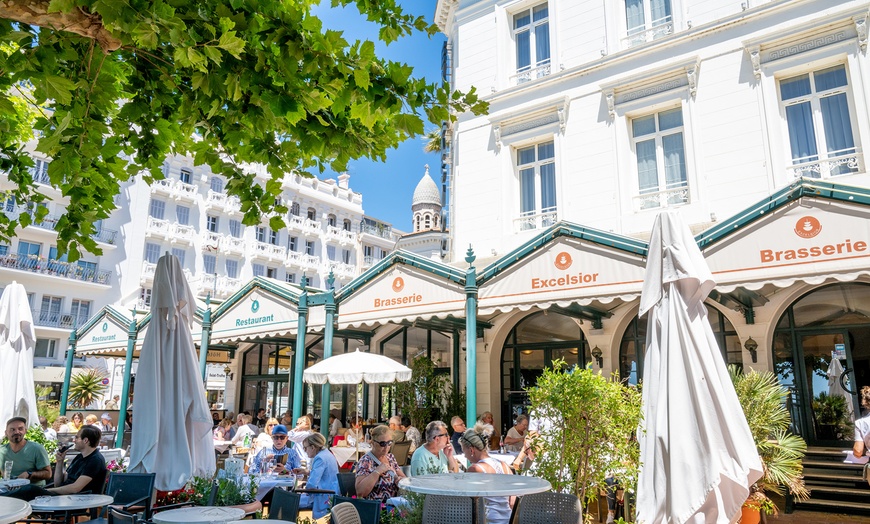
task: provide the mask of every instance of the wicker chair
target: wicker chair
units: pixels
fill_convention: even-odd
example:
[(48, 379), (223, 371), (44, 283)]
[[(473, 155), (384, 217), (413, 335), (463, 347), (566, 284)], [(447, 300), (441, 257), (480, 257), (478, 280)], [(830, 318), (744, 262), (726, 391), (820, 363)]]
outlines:
[(471, 498), (440, 495), (427, 495), (424, 502), (422, 521), (428, 524), (472, 524), (472, 511), (473, 507)]
[(333, 506), (330, 513), (331, 517), (331, 524), (362, 524), (356, 508), (351, 503), (345, 502), (344, 503), (340, 503)]
[(578, 524), (582, 522), (582, 507), (580, 501), (575, 495), (550, 492), (525, 495), (520, 499), (515, 521), (516, 524)]

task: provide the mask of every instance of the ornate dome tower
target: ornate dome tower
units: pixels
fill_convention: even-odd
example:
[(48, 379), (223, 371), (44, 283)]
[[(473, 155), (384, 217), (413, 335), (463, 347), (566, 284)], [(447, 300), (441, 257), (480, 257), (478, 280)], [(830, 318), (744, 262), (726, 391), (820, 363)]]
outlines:
[(429, 174), (429, 166), (425, 165), (425, 173), (415, 189), (412, 200), (412, 205), (414, 232), (418, 232), (432, 230), (440, 230), (441, 226), (441, 219), (442, 205), (440, 191), (434, 181)]

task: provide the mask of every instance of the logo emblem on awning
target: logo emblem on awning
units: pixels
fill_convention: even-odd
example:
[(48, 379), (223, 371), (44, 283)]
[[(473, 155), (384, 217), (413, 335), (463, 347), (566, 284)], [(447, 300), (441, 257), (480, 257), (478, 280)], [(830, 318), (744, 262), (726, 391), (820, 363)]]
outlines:
[(566, 270), (572, 265), (573, 261), (569, 253), (565, 252), (560, 252), (556, 257), (554, 264), (557, 269), (562, 270)]
[(398, 293), (399, 292), (404, 288), (404, 282), (402, 278), (400, 277), (396, 277), (392, 283), (392, 287), (393, 291)]
[(257, 312), (259, 309), (259, 301), (255, 299), (255, 300), (252, 301), (251, 307), (251, 311), (253, 312)]
[(819, 220), (812, 216), (806, 216), (799, 219), (797, 222), (794, 230), (797, 235), (802, 238), (812, 238), (816, 236), (821, 232), (822, 227)]

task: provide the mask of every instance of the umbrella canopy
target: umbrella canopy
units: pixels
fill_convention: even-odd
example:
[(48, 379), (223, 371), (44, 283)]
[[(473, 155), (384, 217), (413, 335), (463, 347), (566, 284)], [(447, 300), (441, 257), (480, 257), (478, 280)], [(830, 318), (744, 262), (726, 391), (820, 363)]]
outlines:
[(643, 410), (645, 431), (639, 432), (642, 465), (638, 485), (637, 521), (649, 523), (725, 523), (735, 520), (749, 494), (749, 487), (763, 475), (761, 461), (708, 320), (704, 300), (715, 285), (711, 274), (690, 231), (676, 212), (665, 212), (658, 216), (652, 231), (639, 315), (647, 314), (647, 343), (643, 373)]
[(828, 382), (829, 396), (842, 396), (846, 401), (846, 405), (850, 420), (854, 421), (854, 409), (852, 401), (852, 395), (847, 392), (843, 387), (840, 381), (840, 377), (845, 371), (839, 358), (833, 356), (827, 372)]
[(5, 427), (6, 421), (13, 417), (25, 417), (28, 425), (38, 424), (38, 416), (33, 376), (33, 364), (35, 337), (32, 315), (24, 286), (14, 281), (4, 289), (0, 302), (0, 367), (3, 371), (3, 378), (0, 382), (0, 423)]
[(333, 356), (310, 367), (303, 372), (303, 379), (305, 383), (324, 384), (328, 382), (332, 384), (358, 384), (365, 382), (370, 384), (389, 383), (396, 381), (410, 381), (412, 373), (411, 369), (385, 356), (366, 352), (357, 351)]
[(173, 490), (182, 488), (192, 475), (212, 475), (215, 469), (212, 435), (212, 418), (206, 398), (190, 327), (193, 321), (195, 306), (194, 297), (184, 277), (180, 263), (174, 255), (166, 254), (159, 259), (155, 271), (152, 299), (152, 319), (141, 350), (136, 380), (136, 406), (131, 445), (129, 472), (156, 473), (155, 487), (160, 490)]

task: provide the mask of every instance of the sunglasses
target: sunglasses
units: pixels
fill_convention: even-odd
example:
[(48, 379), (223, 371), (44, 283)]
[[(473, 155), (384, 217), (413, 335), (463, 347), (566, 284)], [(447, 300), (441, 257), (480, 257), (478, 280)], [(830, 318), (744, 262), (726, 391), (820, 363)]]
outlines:
[(287, 435), (273, 435), (272, 438), (274, 440), (285, 440), (288, 438)]
[(392, 440), (384, 441), (378, 441), (374, 440), (373, 442), (378, 444), (379, 446), (383, 447), (387, 447), (393, 444), (393, 442)]
[(435, 435), (435, 438), (444, 437), (448, 437), (448, 434), (446, 433), (441, 434)]

